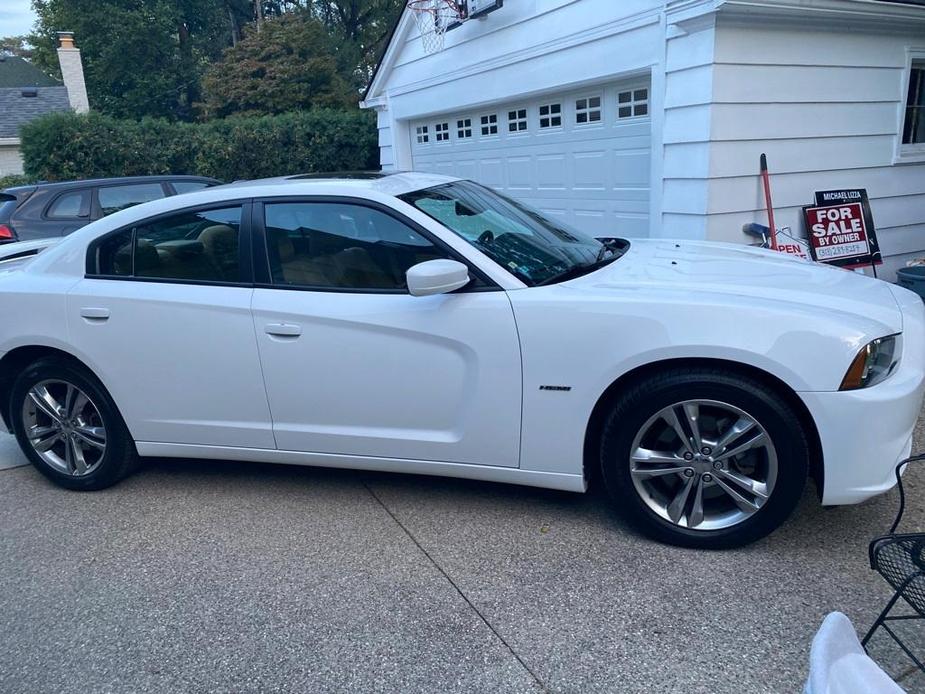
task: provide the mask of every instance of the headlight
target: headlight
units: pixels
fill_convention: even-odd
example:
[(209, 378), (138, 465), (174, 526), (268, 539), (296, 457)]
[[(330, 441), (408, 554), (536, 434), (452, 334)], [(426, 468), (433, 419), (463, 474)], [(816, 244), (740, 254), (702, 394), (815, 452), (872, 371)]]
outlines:
[(890, 374), (898, 361), (896, 353), (896, 336), (894, 335), (875, 340), (863, 348), (854, 359), (841, 384), (840, 390), (852, 390), (868, 387), (881, 382)]

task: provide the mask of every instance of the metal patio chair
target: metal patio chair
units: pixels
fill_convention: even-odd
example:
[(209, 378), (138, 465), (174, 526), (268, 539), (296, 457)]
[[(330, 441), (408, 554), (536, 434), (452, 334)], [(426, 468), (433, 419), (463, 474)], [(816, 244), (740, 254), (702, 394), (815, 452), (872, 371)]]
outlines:
[[(879, 628), (883, 628), (924, 673), (925, 665), (890, 626), (889, 622), (925, 619), (925, 533), (895, 533), (905, 510), (905, 495), (902, 479), (902, 470), (908, 463), (925, 461), (925, 453), (905, 459), (895, 469), (900, 498), (899, 510), (888, 534), (874, 539), (869, 546), (869, 556), (871, 568), (879, 573), (895, 591), (891, 598), (861, 642), (865, 649), (870, 639)], [(889, 614), (900, 598), (913, 610), (912, 614), (905, 613), (893, 616)]]

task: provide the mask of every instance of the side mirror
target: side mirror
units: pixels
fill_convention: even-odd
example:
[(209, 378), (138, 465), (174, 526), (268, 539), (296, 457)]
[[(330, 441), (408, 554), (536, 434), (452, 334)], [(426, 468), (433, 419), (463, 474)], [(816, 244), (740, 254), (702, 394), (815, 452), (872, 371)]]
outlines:
[(467, 266), (455, 260), (443, 259), (437, 259), (420, 263), (409, 268), (406, 273), (407, 285), (410, 293), (414, 296), (427, 296), (451, 292), (463, 287), (470, 282)]

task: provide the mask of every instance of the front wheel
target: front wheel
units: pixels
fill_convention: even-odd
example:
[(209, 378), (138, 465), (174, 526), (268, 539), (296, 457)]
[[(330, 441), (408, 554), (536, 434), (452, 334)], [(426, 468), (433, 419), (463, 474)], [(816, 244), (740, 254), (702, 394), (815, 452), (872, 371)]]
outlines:
[(801, 423), (788, 402), (759, 381), (715, 369), (671, 370), (635, 384), (617, 401), (605, 423), (601, 444), (601, 465), (606, 486), (621, 514), (645, 534), (663, 542), (690, 547), (720, 549), (744, 545), (771, 533), (792, 513), (802, 494), (808, 471), (809, 449)]
[(123, 478), (134, 468), (137, 458), (134, 444), (125, 425), (110, 396), (93, 375), (70, 361), (57, 358), (46, 358), (29, 365), (14, 383), (11, 394), (10, 413), (17, 440), (22, 450), (40, 472), (61, 486), (78, 490), (97, 490), (111, 485)]

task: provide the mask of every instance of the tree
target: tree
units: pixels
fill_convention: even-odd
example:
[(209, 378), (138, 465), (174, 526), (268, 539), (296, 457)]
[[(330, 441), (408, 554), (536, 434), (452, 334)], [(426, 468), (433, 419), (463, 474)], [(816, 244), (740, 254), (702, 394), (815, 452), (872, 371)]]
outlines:
[(368, 82), (384, 49), (394, 24), (406, 4), (406, 0), (306, 0), (308, 12), (321, 21), (342, 47), (338, 55), (341, 71), (350, 78), (357, 90), (363, 89)]
[(33, 50), (28, 41), (28, 37), (24, 35), (16, 36), (0, 37), (0, 54), (12, 55), (28, 59), (32, 56)]
[(291, 12), (278, 16), (265, 18), (259, 31), (256, 26), (247, 27), (241, 40), (233, 47), (226, 50), (221, 60), (210, 67), (203, 78), (204, 101), (201, 108), (205, 117), (223, 117), (234, 114), (247, 115), (276, 114), (318, 107), (342, 108), (356, 105), (359, 96), (339, 72), (336, 58), (337, 48), (323, 24), (301, 12)]
[(57, 73), (56, 32), (62, 30), (73, 31), (82, 55), (91, 108), (119, 117), (153, 116), (187, 119), (193, 116), (193, 104), (199, 100), (199, 79), (204, 66), (230, 44), (236, 22), (247, 21), (251, 15), (248, 0), (94, 0), (32, 0), (38, 19), (35, 33), (28, 39), (35, 47), (34, 61), (47, 70)]

